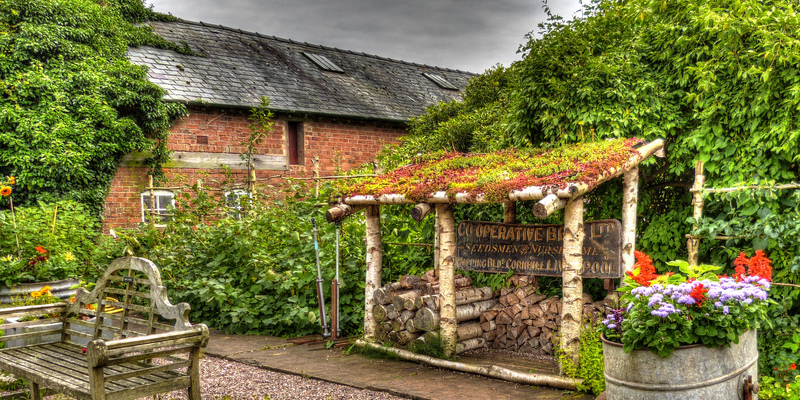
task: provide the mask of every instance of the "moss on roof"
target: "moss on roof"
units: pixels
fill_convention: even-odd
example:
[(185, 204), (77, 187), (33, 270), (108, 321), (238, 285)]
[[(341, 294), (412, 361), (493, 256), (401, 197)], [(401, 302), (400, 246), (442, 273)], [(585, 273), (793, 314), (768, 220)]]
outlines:
[(537, 186), (545, 186), (563, 188), (575, 183), (584, 183), (592, 187), (596, 185), (599, 177), (612, 168), (618, 169), (636, 153), (636, 148), (645, 141), (637, 138), (630, 138), (577, 144), (547, 149), (514, 149), (485, 154), (451, 153), (440, 152), (417, 157), (411, 164), (376, 177), (347, 180), (340, 188), (343, 197), (362, 195), (380, 196), (390, 194), (401, 194), (414, 201), (424, 201), (435, 192), (445, 191), (451, 199), (458, 193), (466, 193), (472, 196), (483, 195), (490, 201), (505, 201), (511, 191)]

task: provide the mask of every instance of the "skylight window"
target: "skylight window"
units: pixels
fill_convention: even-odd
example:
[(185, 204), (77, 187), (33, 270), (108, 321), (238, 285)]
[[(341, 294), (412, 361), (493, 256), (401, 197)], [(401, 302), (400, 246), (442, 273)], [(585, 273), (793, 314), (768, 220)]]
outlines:
[(423, 73), (424, 76), (433, 82), (440, 87), (444, 89), (451, 90), (460, 90), (456, 86), (451, 83), (442, 76), (437, 74), (427, 73)]
[(336, 64), (323, 55), (313, 53), (303, 52), (301, 53), (321, 69), (327, 71), (341, 73), (346, 72)]

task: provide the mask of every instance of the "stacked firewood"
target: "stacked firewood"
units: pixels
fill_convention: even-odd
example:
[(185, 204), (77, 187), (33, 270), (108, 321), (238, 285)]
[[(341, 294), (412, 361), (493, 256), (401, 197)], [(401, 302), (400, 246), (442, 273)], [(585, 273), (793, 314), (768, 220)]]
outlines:
[[(375, 305), (373, 309), (373, 317), (377, 323), (376, 338), (381, 341), (389, 341), (404, 345), (416, 339), (423, 340), (439, 330), (439, 311), (440, 307), (439, 290), (439, 283), (431, 270), (420, 276), (408, 275), (401, 277), (399, 281), (390, 283), (374, 292)], [(472, 278), (458, 275), (455, 279), (456, 290), (455, 294), (457, 319), (458, 323), (456, 352), (459, 353), (485, 346), (484, 333), (479, 321), (482, 312), (490, 309), (498, 303), (497, 294), (488, 287), (478, 288), (472, 286)]]
[[(515, 275), (510, 278), (510, 287), (501, 289), (498, 304), (480, 314), (480, 325), (483, 331), (482, 337), (491, 348), (498, 349), (504, 349), (537, 355), (554, 355), (555, 335), (560, 326), (561, 320), (562, 302), (558, 296), (548, 297), (537, 292), (532, 276), (520, 275)], [(592, 302), (591, 296), (584, 294), (584, 306), (583, 313), (584, 317), (591, 316), (595, 318), (603, 313), (604, 306), (602, 301)]]

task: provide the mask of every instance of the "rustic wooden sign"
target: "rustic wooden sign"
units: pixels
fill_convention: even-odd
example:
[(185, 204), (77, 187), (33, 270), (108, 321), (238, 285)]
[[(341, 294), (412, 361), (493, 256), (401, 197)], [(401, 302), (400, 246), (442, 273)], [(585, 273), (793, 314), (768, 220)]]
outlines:
[[(561, 276), (563, 257), (563, 225), (521, 225), (474, 221), (464, 221), (457, 226), (457, 247), (455, 267), (463, 270), (506, 273), (511, 270), (515, 272), (543, 276)], [(587, 278), (618, 278), (622, 276), (621, 267), (621, 223), (617, 220), (598, 220), (584, 223), (585, 235), (583, 250), (583, 262), (582, 277)]]

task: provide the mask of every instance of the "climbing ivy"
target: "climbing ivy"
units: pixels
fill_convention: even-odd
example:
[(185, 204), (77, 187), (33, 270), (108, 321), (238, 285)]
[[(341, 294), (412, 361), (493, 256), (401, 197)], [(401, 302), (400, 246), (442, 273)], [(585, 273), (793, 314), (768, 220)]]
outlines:
[(33, 204), (37, 201), (75, 200), (85, 204), (97, 215), (103, 205), (110, 183), (121, 157), (134, 150), (150, 150), (154, 156), (149, 160), (152, 175), (160, 176), (159, 165), (167, 160), (166, 138), (171, 121), (187, 113), (184, 105), (162, 102), (164, 91), (147, 80), (145, 68), (134, 65), (125, 58), (128, 47), (147, 45), (188, 52), (186, 48), (172, 44), (158, 37), (147, 27), (133, 24), (155, 19), (170, 19), (146, 8), (140, 0), (93, 1), (89, 0), (6, 0), (0, 3), (0, 176), (16, 176), (19, 189), (14, 194), (17, 205)]

